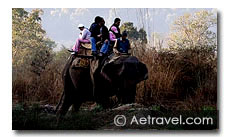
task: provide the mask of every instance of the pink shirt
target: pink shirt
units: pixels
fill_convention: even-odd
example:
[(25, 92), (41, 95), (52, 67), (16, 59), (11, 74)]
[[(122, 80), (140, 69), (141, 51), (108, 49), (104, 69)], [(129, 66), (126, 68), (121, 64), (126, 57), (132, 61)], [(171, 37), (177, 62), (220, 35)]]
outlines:
[[(111, 31), (109, 32), (109, 35), (110, 35), (110, 41), (116, 41), (116, 37), (114, 33), (118, 33), (118, 31), (117, 28), (115, 26), (112, 26)], [(112, 31), (114, 31), (112, 32)], [(113, 33), (113, 32), (115, 32)]]
[(109, 33), (110, 37), (110, 41), (116, 41), (116, 37), (113, 33), (113, 32), (110, 31)]

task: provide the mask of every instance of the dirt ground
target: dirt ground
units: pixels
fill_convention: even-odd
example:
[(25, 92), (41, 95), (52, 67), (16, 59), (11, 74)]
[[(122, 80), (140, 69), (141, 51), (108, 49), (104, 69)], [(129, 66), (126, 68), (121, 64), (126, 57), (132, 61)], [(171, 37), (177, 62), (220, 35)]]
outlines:
[[(186, 111), (176, 112), (167, 110), (159, 106), (144, 107), (144, 106), (136, 103), (132, 104), (119, 105), (118, 107), (111, 109), (104, 109), (100, 106), (92, 103), (86, 103), (81, 107), (79, 112), (73, 112), (71, 109), (64, 118), (58, 124), (54, 108), (56, 106), (46, 105), (37, 105), (29, 106), (15, 105), (13, 106), (12, 121), (12, 126), (13, 130), (138, 130), (162, 130), (164, 129), (169, 130), (208, 129), (217, 129), (217, 115), (215, 111), (208, 111), (196, 112)], [(185, 117), (192, 116), (213, 116), (215, 122), (211, 125), (184, 125), (162, 124), (148, 123), (149, 116), (154, 117), (166, 117), (177, 116), (181, 114)], [(145, 120), (139, 121), (140, 118), (147, 118), (146, 124), (142, 124)], [(125, 120), (121, 118), (121, 116), (125, 116)], [(116, 119), (118, 115), (120, 118)], [(136, 122), (134, 116), (137, 120)], [(124, 120), (126, 123), (124, 124)], [(117, 122), (117, 124), (114, 123)]]

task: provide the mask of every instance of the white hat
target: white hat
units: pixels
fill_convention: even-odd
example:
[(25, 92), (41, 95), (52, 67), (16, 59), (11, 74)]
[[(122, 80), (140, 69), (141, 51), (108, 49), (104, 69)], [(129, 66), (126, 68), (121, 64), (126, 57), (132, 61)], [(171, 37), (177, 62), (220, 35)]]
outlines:
[(81, 28), (85, 26), (82, 24), (80, 24), (79, 23), (78, 28)]

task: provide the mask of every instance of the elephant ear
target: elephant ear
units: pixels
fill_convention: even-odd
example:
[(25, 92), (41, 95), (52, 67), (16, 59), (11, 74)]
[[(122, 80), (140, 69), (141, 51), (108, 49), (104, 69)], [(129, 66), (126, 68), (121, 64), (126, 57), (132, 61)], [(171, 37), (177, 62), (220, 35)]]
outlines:
[(111, 82), (118, 82), (122, 79), (126, 79), (130, 81), (133, 81), (133, 83), (137, 83), (147, 78), (148, 71), (145, 64), (141, 63), (136, 57), (132, 56), (128, 57), (121, 57), (115, 61), (107, 64), (104, 66), (103, 67), (101, 71), (101, 75), (107, 80)]
[(113, 80), (118, 80), (119, 76), (121, 76), (121, 75), (123, 72), (125, 68), (123, 63), (118, 63), (113, 62), (109, 63), (103, 66), (102, 71), (101, 69), (101, 74), (104, 78), (110, 82), (115, 81)]
[(106, 79), (111, 82), (115, 80), (116, 81), (118, 81), (120, 77), (121, 78), (122, 75), (128, 78), (131, 77), (136, 76), (137, 69), (137, 65), (139, 62), (137, 58), (133, 56), (128, 56), (130, 57), (124, 56), (120, 56), (118, 59), (103, 66), (102, 70), (101, 71), (102, 76)]

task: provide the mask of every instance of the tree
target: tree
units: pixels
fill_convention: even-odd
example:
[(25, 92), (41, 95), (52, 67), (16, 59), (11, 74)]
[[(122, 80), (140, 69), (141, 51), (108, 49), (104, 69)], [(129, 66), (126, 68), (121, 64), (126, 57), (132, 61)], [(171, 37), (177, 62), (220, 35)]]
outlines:
[(212, 31), (212, 28), (217, 25), (217, 20), (216, 16), (213, 15), (213, 13), (208, 11), (203, 10), (192, 14), (184, 14), (186, 15), (180, 17), (176, 20), (172, 26), (172, 33), (170, 33), (168, 41), (168, 45), (172, 48), (193, 48), (198, 47), (205, 48), (216, 49), (217, 43), (216, 37), (217, 39), (216, 33)]
[(36, 74), (40, 74), (43, 69), (45, 69), (45, 66), (50, 62), (51, 58), (50, 56), (53, 48), (56, 46), (55, 42), (46, 37), (46, 33), (44, 29), (42, 28), (40, 15), (43, 14), (43, 11), (39, 9), (32, 10), (30, 13), (21, 8), (13, 8), (12, 11), (12, 50), (13, 68), (18, 70), (22, 69), (26, 72), (28, 70), (29, 70), (36, 73)]
[(120, 30), (121, 28), (121, 32), (123, 31), (127, 31), (128, 37), (129, 39), (136, 40), (141, 40), (141, 43), (147, 43), (147, 34), (145, 30), (143, 28), (139, 29), (139, 30), (138, 32), (137, 27), (134, 27), (132, 22), (126, 22), (122, 24)]
[(138, 33), (139, 35), (139, 37), (142, 41), (142, 43), (147, 43), (147, 35), (146, 31), (142, 28), (141, 28)]
[(150, 40), (150, 42), (152, 46), (153, 47), (158, 50), (161, 50), (163, 47), (164, 39), (163, 34), (161, 34), (157, 32), (152, 32), (151, 35), (152, 36)]

